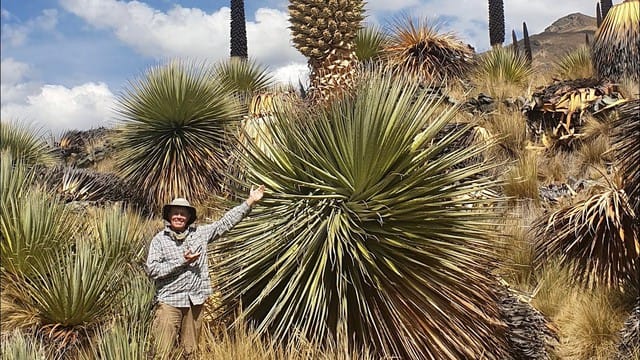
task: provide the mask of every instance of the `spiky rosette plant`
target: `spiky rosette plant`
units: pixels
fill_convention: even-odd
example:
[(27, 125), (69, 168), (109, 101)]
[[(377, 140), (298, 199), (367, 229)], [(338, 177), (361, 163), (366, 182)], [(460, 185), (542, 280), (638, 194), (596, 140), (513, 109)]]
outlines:
[[(622, 172), (624, 188), (626, 193), (629, 197), (633, 210), (640, 217), (640, 99), (636, 99), (627, 102), (619, 107), (618, 112), (618, 116), (613, 125), (613, 137), (612, 142), (618, 165)], [(640, 226), (640, 218), (638, 220)]]
[(495, 187), (495, 181), (484, 178), (470, 179), (495, 165), (475, 162), (456, 169), (457, 165), (482, 153), (488, 145), (474, 145), (444, 152), (467, 128), (453, 131), (436, 143), (434, 138), (454, 116), (458, 109), (443, 107), (443, 99), (421, 92), (419, 84), (387, 74), (375, 74), (360, 84), (353, 95), (320, 108), (287, 108), (277, 111), (269, 124), (272, 137), (268, 153), (250, 142), (244, 157), (248, 183), (266, 183), (269, 193), (248, 219), (239, 224), (219, 246), (224, 252), (218, 276), (224, 308), (234, 312), (240, 299), (246, 317), (260, 333), (284, 341), (300, 334), (327, 346), (367, 346), (382, 357), (416, 359), (507, 358), (503, 324), (499, 319), (497, 286), (492, 274), (496, 233), (488, 225), (496, 216), (495, 208), (473, 205), (496, 205), (496, 198), (465, 200), (471, 192)]
[(596, 32), (592, 48), (593, 63), (598, 77), (616, 81), (620, 81), (626, 78), (640, 83), (640, 0), (626, 0), (611, 8), (603, 19), (602, 23)]
[(381, 58), (387, 41), (387, 34), (377, 26), (373, 25), (369, 26), (365, 26), (358, 31), (354, 40), (356, 56), (361, 62), (371, 61), (375, 61)]
[(3, 152), (0, 161), (0, 262), (2, 272), (17, 275), (31, 274), (38, 263), (52, 255), (56, 251), (65, 248), (68, 244), (73, 232), (77, 230), (75, 226), (76, 222), (71, 216), (70, 211), (54, 200), (48, 193), (31, 188), (34, 181), (34, 174), (33, 170), (20, 161), (15, 161), (12, 156)]
[(590, 50), (589, 46), (581, 46), (576, 49), (567, 53), (558, 60), (555, 64), (555, 70), (559, 77), (563, 79), (577, 79), (592, 78), (594, 77), (594, 73)]
[(43, 140), (42, 131), (19, 124), (15, 122), (8, 122), (2, 121), (0, 124), (0, 151), (10, 154), (13, 160), (20, 161), (29, 164), (52, 165), (56, 164), (60, 160), (54, 153), (52, 148)]
[(355, 66), (357, 62), (354, 46), (354, 39), (363, 19), (363, 12), (364, 0), (291, 0), (288, 7), (289, 11), (293, 44), (307, 58), (310, 69), (310, 97), (314, 99), (327, 100), (337, 96), (345, 91), (349, 91), (355, 85)]
[(274, 83), (274, 79), (270, 74), (268, 68), (260, 64), (253, 60), (249, 60), (237, 58), (233, 58), (219, 63), (215, 66), (214, 72), (214, 76), (226, 89), (239, 95), (244, 99), (250, 99), (252, 95), (258, 92), (265, 91), (272, 87)]
[(432, 80), (439, 81), (445, 78), (459, 78), (466, 74), (473, 64), (473, 49), (462, 42), (452, 33), (440, 33), (435, 27), (428, 24), (426, 20), (416, 20), (408, 17), (405, 21), (399, 20), (394, 24), (384, 51), (384, 56), (389, 68), (416, 75), (424, 81), (428, 82)]
[(155, 205), (166, 203), (175, 197), (186, 197), (193, 201), (198, 202), (217, 189), (220, 177), (226, 168), (227, 153), (225, 149), (229, 140), (230, 129), (240, 120), (241, 110), (238, 104), (224, 87), (212, 79), (211, 72), (206, 65), (173, 61), (167, 64), (152, 67), (139, 79), (132, 83), (118, 98), (117, 111), (122, 120), (122, 128), (117, 147), (122, 150), (116, 155), (116, 163), (121, 177), (147, 195), (148, 203)]
[(537, 219), (534, 224), (536, 242), (536, 264), (543, 265), (549, 258), (558, 257), (560, 263), (572, 269), (577, 282), (589, 285), (600, 284), (610, 287), (617, 287), (624, 283), (637, 280), (640, 250), (636, 215), (631, 207), (626, 193), (618, 183), (612, 183), (610, 188), (572, 206), (558, 210), (547, 216)]
[(527, 60), (521, 53), (516, 53), (506, 48), (500, 47), (495, 47), (483, 54), (480, 59), (477, 69), (477, 75), (480, 80), (492, 84), (508, 84), (521, 85), (525, 84), (533, 73), (530, 63)]

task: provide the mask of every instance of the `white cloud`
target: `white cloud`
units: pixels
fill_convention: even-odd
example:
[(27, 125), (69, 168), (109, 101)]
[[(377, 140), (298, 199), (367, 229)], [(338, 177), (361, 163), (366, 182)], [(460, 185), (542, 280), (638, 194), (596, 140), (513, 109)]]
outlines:
[[(24, 103), (14, 102), (2, 105), (0, 113), (3, 120), (16, 120), (31, 122), (51, 130), (61, 131), (72, 129), (79, 129), (83, 130), (103, 126), (112, 126), (113, 115), (112, 110), (116, 98), (105, 83), (86, 83), (72, 88), (68, 88), (60, 85), (44, 85), (27, 96)], [(9, 89), (14, 89), (25, 84), (19, 84)]]
[(1, 72), (0, 75), (0, 79), (1, 83), (7, 85), (16, 84), (24, 79), (25, 76), (29, 70), (29, 66), (28, 64), (17, 61), (12, 58), (7, 58), (1, 60), (0, 67)]
[(297, 89), (299, 85), (299, 80), (305, 87), (309, 85), (308, 84), (309, 69), (306, 63), (291, 63), (291, 64), (281, 67), (273, 71), (273, 75), (276, 81), (281, 84), (288, 85), (293, 85)]
[(13, 46), (18, 46), (24, 44), (31, 33), (35, 31), (52, 31), (57, 26), (58, 16), (57, 10), (53, 9), (44, 9), (41, 15), (29, 20), (24, 24), (9, 22), (14, 17), (6, 9), (2, 9), (2, 18), (7, 20), (2, 26), (2, 36), (1, 36), (3, 43), (6, 42)]
[[(158, 59), (176, 57), (184, 57), (219, 60), (229, 57), (229, 44), (230, 8), (224, 7), (210, 14), (196, 8), (184, 8), (178, 5), (164, 13), (138, 1), (125, 2), (113, 0), (61, 0), (64, 8), (82, 18), (93, 26), (110, 30), (122, 41), (140, 53)], [(294, 61), (302, 61), (302, 56), (289, 45), (288, 13), (272, 9), (257, 9), (254, 22), (246, 22), (249, 55), (265, 65), (279, 66)]]
[(369, 12), (374, 13), (380, 11), (400, 11), (420, 4), (420, 0), (396, 0), (392, 1), (386, 0), (368, 0), (365, 5), (365, 9)]

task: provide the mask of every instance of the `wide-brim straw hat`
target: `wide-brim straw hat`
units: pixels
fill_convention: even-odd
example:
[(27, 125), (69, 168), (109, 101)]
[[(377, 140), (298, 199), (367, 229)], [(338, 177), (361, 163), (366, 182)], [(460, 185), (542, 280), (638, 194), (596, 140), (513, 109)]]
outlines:
[(178, 207), (185, 208), (189, 214), (189, 218), (187, 222), (187, 226), (191, 225), (196, 219), (196, 211), (195, 207), (191, 206), (189, 202), (184, 198), (175, 198), (169, 203), (163, 206), (163, 217), (166, 221), (170, 221), (169, 216), (170, 209), (173, 207)]

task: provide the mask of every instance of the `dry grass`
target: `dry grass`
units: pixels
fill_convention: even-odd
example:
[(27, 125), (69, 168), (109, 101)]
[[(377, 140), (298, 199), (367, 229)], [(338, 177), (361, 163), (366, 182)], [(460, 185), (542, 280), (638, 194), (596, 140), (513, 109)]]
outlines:
[(584, 142), (578, 150), (578, 156), (585, 172), (587, 167), (594, 166), (601, 166), (608, 162), (613, 160), (610, 153), (607, 152), (610, 148), (610, 143), (608, 138), (604, 136), (596, 136), (593, 140)]
[(496, 153), (498, 159), (513, 159), (519, 157), (525, 148), (527, 142), (526, 123), (524, 118), (519, 111), (514, 111), (503, 108), (487, 117), (486, 123), (486, 127), (489, 132), (498, 138)]
[(525, 199), (532, 200), (537, 204), (539, 200), (538, 181), (538, 171), (537, 154), (533, 151), (526, 151), (508, 171), (505, 176), (505, 182), (503, 186), (504, 194), (512, 198), (521, 200)]
[(556, 152), (554, 153), (547, 153), (538, 158), (538, 172), (541, 182), (548, 184), (549, 183), (559, 183), (566, 182), (568, 177), (572, 174), (576, 174), (579, 163), (573, 154), (566, 152)]
[(500, 248), (499, 256), (501, 261), (501, 276), (515, 288), (524, 291), (531, 291), (535, 281), (535, 266), (534, 262), (535, 256), (534, 245), (528, 234), (529, 230), (529, 225), (540, 213), (540, 209), (530, 204), (521, 204), (514, 207), (511, 215), (505, 216), (504, 222), (500, 225), (503, 236)]
[(613, 358), (619, 338), (619, 333), (626, 316), (625, 312), (612, 301), (612, 297), (620, 295), (600, 287), (591, 291), (580, 291), (576, 290), (559, 313), (555, 320), (561, 330), (562, 338), (558, 353), (561, 358), (569, 360), (588, 359), (604, 360)]
[(574, 288), (571, 284), (571, 276), (567, 269), (560, 267), (557, 263), (553, 262), (543, 268), (537, 275), (537, 282), (536, 287), (533, 292), (534, 293), (532, 303), (535, 307), (548, 317), (552, 319), (556, 317), (559, 312), (569, 303), (574, 292)]
[(319, 345), (304, 339), (298, 338), (294, 339), (283, 345), (269, 339), (259, 337), (253, 330), (246, 328), (239, 328), (233, 333), (223, 330), (208, 328), (203, 331), (203, 342), (199, 359), (214, 359), (237, 360), (253, 359), (270, 360), (305, 360), (309, 359), (328, 360), (346, 360), (355, 359), (370, 360), (375, 358), (367, 351), (354, 351), (335, 349), (323, 349)]

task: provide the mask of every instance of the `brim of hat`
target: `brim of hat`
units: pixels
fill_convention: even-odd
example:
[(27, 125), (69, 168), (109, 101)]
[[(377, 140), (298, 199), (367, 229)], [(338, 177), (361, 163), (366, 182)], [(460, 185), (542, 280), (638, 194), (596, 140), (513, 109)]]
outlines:
[(189, 213), (189, 219), (187, 222), (187, 226), (191, 225), (196, 219), (196, 209), (193, 207), (189, 206), (175, 205), (170, 205), (168, 204), (163, 206), (163, 219), (169, 222), (170, 222), (169, 216), (169, 212), (171, 208), (176, 207), (187, 209)]

